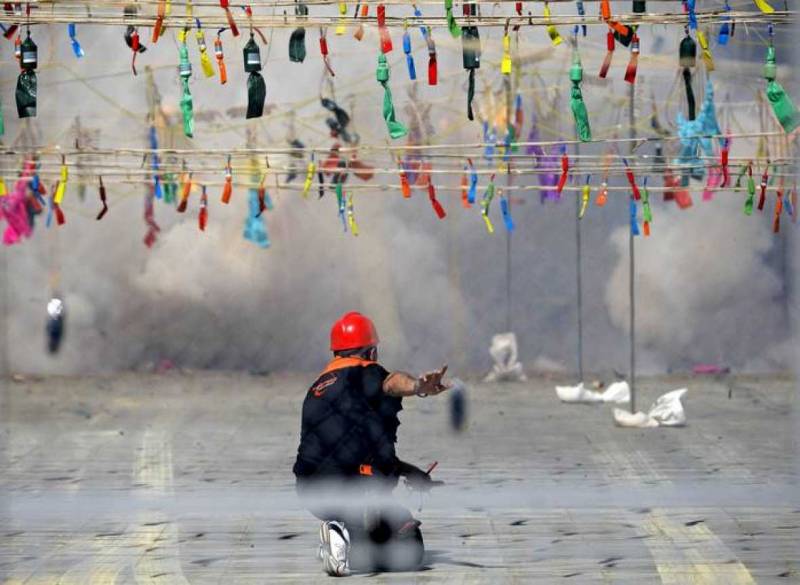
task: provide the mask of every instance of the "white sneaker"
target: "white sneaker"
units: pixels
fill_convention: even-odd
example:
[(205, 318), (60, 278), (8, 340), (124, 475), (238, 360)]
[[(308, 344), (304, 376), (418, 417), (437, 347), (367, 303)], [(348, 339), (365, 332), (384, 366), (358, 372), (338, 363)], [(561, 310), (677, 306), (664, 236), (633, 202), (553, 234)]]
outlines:
[(335, 521), (323, 522), (320, 528), (320, 543), (319, 555), (323, 564), (323, 568), (328, 575), (333, 576), (346, 576), (350, 574), (349, 556), (350, 548), (350, 538), (347, 530), (342, 523)]

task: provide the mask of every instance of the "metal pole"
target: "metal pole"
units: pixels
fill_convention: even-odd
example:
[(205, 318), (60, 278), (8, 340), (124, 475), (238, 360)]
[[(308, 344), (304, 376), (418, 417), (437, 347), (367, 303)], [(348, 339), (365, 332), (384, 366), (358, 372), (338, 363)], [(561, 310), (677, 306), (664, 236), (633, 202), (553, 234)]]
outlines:
[[(578, 330), (577, 341), (577, 359), (579, 379), (580, 383), (584, 380), (583, 363), (583, 339), (582, 316), (582, 254), (581, 231), (581, 221), (579, 217), (581, 205), (581, 197), (576, 195), (575, 233), (576, 239), (576, 276), (577, 298), (577, 326)], [(576, 156), (580, 154), (580, 149), (579, 144), (575, 144), (575, 151)]]
[[(630, 409), (631, 413), (636, 413), (635, 402), (635, 378), (636, 374), (635, 347), (635, 288), (634, 284), (635, 270), (635, 246), (633, 232), (629, 227), (629, 294), (630, 316), (629, 330), (630, 354)], [(629, 128), (630, 138), (636, 138), (635, 117), (634, 99), (635, 93), (635, 85), (630, 83), (629, 92)], [(636, 143), (630, 142), (630, 152), (633, 152)]]
[(8, 296), (9, 281), (8, 258), (9, 254), (7, 248), (0, 251), (0, 274), (2, 274), (2, 283), (0, 283), (0, 379), (11, 376), (8, 351), (8, 335), (10, 310)]
[[(512, 279), (511, 256), (511, 232), (506, 229), (506, 327), (505, 332), (512, 332), (511, 317), (511, 287)], [(509, 195), (507, 200), (509, 207), (509, 213), (511, 208), (511, 198)]]

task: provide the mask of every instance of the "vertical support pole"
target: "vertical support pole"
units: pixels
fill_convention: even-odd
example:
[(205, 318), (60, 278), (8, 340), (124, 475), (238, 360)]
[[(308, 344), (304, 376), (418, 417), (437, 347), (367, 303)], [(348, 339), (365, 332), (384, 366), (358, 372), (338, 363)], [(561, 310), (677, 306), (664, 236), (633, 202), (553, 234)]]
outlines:
[[(632, 230), (629, 227), (629, 297), (630, 313), (629, 332), (630, 354), (630, 409), (631, 413), (636, 413), (635, 398), (636, 365), (635, 342), (635, 243)], [(634, 96), (635, 98), (635, 85), (630, 83), (629, 92), (629, 135), (631, 139), (636, 139)], [(630, 152), (632, 153), (635, 147), (635, 141), (630, 141)]]
[[(576, 297), (577, 311), (577, 356), (578, 376), (579, 382), (583, 382), (584, 378), (583, 363), (583, 338), (582, 315), (582, 252), (581, 229), (581, 221), (579, 217), (581, 205), (581, 198), (576, 191), (575, 199), (576, 203), (575, 224), (576, 250), (576, 285), (577, 293)], [(575, 149), (576, 156), (580, 154), (580, 145), (576, 142)], [(581, 163), (578, 159), (577, 163)]]
[[(4, 247), (0, 252), (0, 386), (2, 386), (2, 380), (6, 377), (10, 377), (9, 348), (8, 340), (10, 335), (8, 333), (10, 321), (9, 314), (10, 316), (9, 296), (8, 292), (9, 286), (9, 273), (8, 266), (9, 262), (8, 258), (9, 254), (8, 249)], [(0, 403), (2, 400), (2, 395), (0, 395)]]

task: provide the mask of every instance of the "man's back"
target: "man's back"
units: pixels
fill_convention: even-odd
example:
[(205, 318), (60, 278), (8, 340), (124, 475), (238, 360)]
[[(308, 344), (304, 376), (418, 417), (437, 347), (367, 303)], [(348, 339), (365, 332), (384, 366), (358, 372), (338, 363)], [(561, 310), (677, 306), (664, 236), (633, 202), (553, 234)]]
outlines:
[(396, 439), (397, 413), (402, 408), (400, 399), (384, 396), (383, 383), (389, 373), (377, 363), (354, 357), (336, 357), (311, 386), (304, 400), (302, 414), (301, 440), (293, 473), (299, 478), (345, 478), (359, 475), (364, 465), (385, 476), (395, 475), (396, 458), (394, 444)]

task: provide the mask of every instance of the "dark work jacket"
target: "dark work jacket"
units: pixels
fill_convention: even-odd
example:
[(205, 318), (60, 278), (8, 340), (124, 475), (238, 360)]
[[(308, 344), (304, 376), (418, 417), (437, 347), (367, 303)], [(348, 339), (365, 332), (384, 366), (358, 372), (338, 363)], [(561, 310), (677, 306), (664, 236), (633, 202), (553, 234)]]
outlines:
[(332, 361), (311, 386), (304, 400), (302, 411), (301, 438), (293, 471), (299, 482), (314, 479), (341, 479), (356, 478), (369, 472), (377, 478), (397, 480), (397, 461), (395, 445), (399, 423), (398, 414), (402, 407), (402, 399), (388, 396), (383, 391), (383, 382), (390, 373), (377, 363), (353, 357), (337, 357)]

